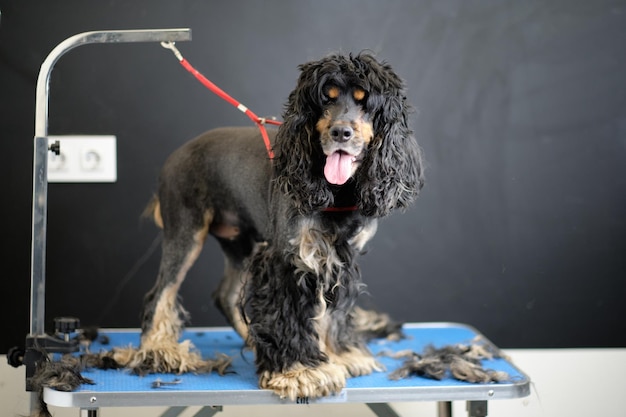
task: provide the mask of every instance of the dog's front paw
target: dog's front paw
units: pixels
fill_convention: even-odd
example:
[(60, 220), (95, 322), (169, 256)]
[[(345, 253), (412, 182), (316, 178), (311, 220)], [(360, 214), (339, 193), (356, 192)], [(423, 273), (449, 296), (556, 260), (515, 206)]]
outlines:
[(142, 346), (138, 349), (132, 347), (115, 349), (113, 353), (113, 358), (118, 364), (130, 369), (137, 374), (142, 375), (153, 373), (174, 373), (179, 374), (187, 372), (204, 373), (208, 373), (215, 371), (222, 375), (230, 365), (231, 361), (229, 357), (225, 356), (215, 359), (203, 360), (200, 354), (194, 349), (189, 339), (180, 343), (170, 342), (154, 345)]
[(260, 388), (273, 390), (280, 398), (287, 398), (294, 401), (299, 397), (317, 398), (339, 393), (345, 386), (348, 375), (345, 368), (331, 363), (323, 363), (316, 367), (306, 367), (300, 364), (293, 366), (290, 370), (283, 372), (274, 372), (266, 371), (261, 374), (259, 381)]

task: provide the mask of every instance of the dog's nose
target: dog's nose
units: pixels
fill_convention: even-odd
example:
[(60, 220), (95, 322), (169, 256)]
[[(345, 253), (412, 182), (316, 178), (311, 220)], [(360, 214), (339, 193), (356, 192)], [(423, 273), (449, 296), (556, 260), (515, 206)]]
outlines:
[(348, 126), (333, 126), (330, 130), (330, 135), (333, 140), (340, 142), (344, 142), (349, 140), (354, 136), (354, 131), (352, 127)]

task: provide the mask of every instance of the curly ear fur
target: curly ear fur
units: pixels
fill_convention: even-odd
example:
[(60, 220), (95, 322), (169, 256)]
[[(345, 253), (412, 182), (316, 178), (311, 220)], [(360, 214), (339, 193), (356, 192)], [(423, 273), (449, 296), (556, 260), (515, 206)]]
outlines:
[(323, 110), (323, 86), (330, 81), (340, 85), (359, 84), (368, 94), (365, 111), (373, 118), (374, 138), (360, 168), (356, 173), (358, 206), (364, 215), (378, 217), (386, 216), (393, 209), (407, 207), (416, 197), (423, 184), (421, 157), (421, 152), (408, 125), (410, 106), (407, 102), (402, 81), (386, 63), (380, 63), (369, 53), (362, 53), (355, 56), (332, 55), (318, 61), (300, 65), (301, 74), (296, 88), (290, 95), (283, 114), (284, 123), (280, 127), (276, 140), (274, 166), (278, 186), (281, 191), (291, 196), (296, 207), (303, 215), (332, 205), (334, 200), (332, 188), (324, 178), (322, 170), (325, 158), (318, 140), (315, 126)]
[(367, 107), (373, 109), (373, 117), (374, 139), (357, 175), (357, 180), (360, 189), (359, 206), (363, 214), (381, 218), (397, 208), (406, 208), (417, 196), (424, 182), (421, 155), (421, 151), (408, 124), (409, 115), (412, 109), (406, 98), (403, 81), (398, 77), (388, 64), (377, 62), (371, 55), (360, 55), (359, 57), (369, 68), (368, 78), (370, 95), (368, 99)]
[(319, 73), (324, 66), (322, 62), (299, 65), (301, 73), (296, 87), (289, 96), (283, 115), (284, 122), (280, 127), (276, 138), (274, 166), (277, 182), (281, 191), (291, 196), (298, 210), (303, 214), (331, 205), (333, 201), (333, 194), (323, 175), (321, 168), (325, 157), (317, 140), (317, 133), (315, 126), (321, 113), (322, 91), (326, 78)]

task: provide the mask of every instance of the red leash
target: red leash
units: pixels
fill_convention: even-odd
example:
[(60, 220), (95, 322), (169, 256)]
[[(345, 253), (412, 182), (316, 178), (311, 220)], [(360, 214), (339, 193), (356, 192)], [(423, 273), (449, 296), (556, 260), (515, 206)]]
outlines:
[(271, 145), (265, 126), (267, 124), (280, 125), (281, 122), (274, 120), (259, 117), (244, 105), (233, 98), (209, 80), (192, 66), (182, 55), (179, 50), (175, 47), (174, 42), (161, 42), (161, 44), (164, 48), (172, 50), (172, 51), (182, 66), (211, 91), (247, 115), (259, 128), (264, 141), (267, 152), (270, 159), (274, 159), (274, 154)]
[[(204, 86), (223, 99), (247, 115), (259, 128), (264, 141), (269, 158), (273, 159), (274, 155), (265, 126), (265, 124), (281, 125), (280, 121), (258, 117), (258, 116), (245, 106), (233, 98), (209, 80), (192, 66), (182, 55), (179, 50), (175, 47), (174, 42), (160, 42), (163, 47), (172, 51), (182, 66), (204, 85)], [(328, 207), (323, 210), (327, 212), (342, 212), (359, 210), (357, 206), (349, 206), (347, 207)]]

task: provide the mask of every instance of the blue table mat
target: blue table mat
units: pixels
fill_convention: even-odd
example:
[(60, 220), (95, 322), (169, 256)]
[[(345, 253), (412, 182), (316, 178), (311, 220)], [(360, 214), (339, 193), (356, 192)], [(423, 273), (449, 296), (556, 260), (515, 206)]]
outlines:
[[(94, 381), (94, 385), (83, 384), (74, 392), (129, 392), (154, 391), (153, 381), (171, 382), (178, 379), (178, 383), (171, 385), (163, 385), (158, 389), (162, 391), (204, 391), (211, 390), (226, 391), (259, 390), (252, 352), (244, 349), (244, 343), (237, 333), (229, 328), (191, 328), (184, 331), (180, 340), (190, 340), (206, 360), (224, 354), (232, 358), (232, 364), (227, 374), (221, 376), (216, 373), (204, 374), (151, 374), (143, 376), (134, 375), (127, 370), (110, 370), (88, 369), (81, 373), (86, 377)], [(483, 336), (474, 329), (462, 324), (437, 323), (429, 324), (406, 324), (403, 329), (407, 337), (403, 340), (395, 341), (376, 339), (370, 343), (369, 347), (374, 355), (384, 352), (395, 352), (409, 349), (420, 354), (429, 345), (436, 347), (458, 344), (469, 344), (478, 336)], [(386, 371), (348, 379), (346, 389), (400, 388), (409, 387), (454, 387), (472, 385), (494, 385), (499, 383), (485, 384), (475, 384), (461, 381), (448, 377), (441, 380), (435, 380), (427, 377), (413, 376), (399, 380), (391, 380), (388, 375), (402, 364), (403, 360), (379, 355), (378, 360), (385, 367)], [(94, 341), (90, 349), (92, 353), (116, 347), (139, 346), (140, 336), (139, 331), (108, 329), (99, 332), (109, 339), (106, 345)], [(483, 366), (487, 369), (506, 372), (510, 378), (509, 382), (524, 381), (528, 378), (508, 360), (501, 358), (482, 360)]]

